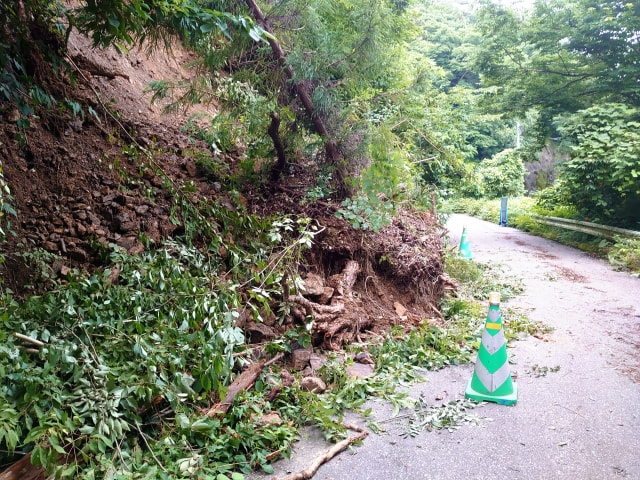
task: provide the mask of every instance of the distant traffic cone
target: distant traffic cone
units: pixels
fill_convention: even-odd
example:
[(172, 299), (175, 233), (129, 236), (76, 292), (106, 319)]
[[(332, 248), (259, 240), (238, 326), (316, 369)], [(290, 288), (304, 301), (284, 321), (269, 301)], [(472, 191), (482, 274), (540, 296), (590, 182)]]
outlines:
[(472, 259), (472, 255), (469, 243), (467, 236), (467, 231), (466, 226), (462, 228), (463, 230), (460, 243), (459, 248), (458, 256), (468, 259)]
[(500, 293), (492, 292), (489, 296), (490, 305), (480, 346), (473, 376), (469, 383), (465, 392), (465, 397), (479, 401), (487, 401), (507, 405), (515, 405), (517, 401), (517, 385), (512, 381), (507, 356), (506, 343), (500, 309)]

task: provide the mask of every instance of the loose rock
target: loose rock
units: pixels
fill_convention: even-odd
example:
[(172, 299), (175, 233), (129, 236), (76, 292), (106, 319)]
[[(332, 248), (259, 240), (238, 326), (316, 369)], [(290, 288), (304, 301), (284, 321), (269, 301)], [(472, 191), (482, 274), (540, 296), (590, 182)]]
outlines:
[(301, 385), (302, 390), (315, 393), (323, 393), (327, 387), (325, 383), (321, 378), (313, 376), (302, 378)]

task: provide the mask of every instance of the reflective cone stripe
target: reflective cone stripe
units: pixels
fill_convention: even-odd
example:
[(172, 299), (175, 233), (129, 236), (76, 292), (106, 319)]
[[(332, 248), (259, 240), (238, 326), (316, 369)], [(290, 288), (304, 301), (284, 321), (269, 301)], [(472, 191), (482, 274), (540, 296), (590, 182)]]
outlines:
[(483, 332), (481, 344), (484, 348), (490, 355), (494, 355), (498, 350), (506, 344), (506, 340), (502, 328), (496, 335), (492, 335), (486, 330)]
[(505, 364), (494, 373), (490, 373), (482, 363), (476, 364), (475, 374), (478, 379), (487, 390), (492, 393), (498, 390), (510, 377), (510, 370), (507, 364)]
[[(490, 307), (485, 325), (485, 329), (494, 330), (502, 332), (502, 321), (501, 314), (499, 308), (493, 309)], [(503, 333), (502, 335), (503, 339), (504, 337)]]

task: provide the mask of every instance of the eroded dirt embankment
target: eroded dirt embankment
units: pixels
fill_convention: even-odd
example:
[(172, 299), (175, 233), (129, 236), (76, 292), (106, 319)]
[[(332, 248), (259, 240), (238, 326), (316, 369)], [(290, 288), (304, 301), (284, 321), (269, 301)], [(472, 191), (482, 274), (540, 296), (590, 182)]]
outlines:
[[(72, 268), (89, 271), (103, 267), (101, 248), (113, 243), (136, 255), (144, 251), (143, 237), (158, 244), (164, 239), (185, 234), (179, 215), (174, 215), (176, 191), (188, 184), (187, 200), (195, 205), (202, 199), (213, 200), (226, 209), (241, 209), (261, 215), (291, 214), (313, 218), (321, 231), (301, 270), (302, 275), (314, 275), (332, 294), (312, 295), (301, 302), (297, 320), (313, 313), (318, 317), (318, 346), (334, 348), (397, 324), (415, 325), (427, 317), (436, 321), (440, 316), (436, 305), (444, 289), (450, 286), (442, 273), (442, 243), (437, 219), (434, 214), (404, 212), (379, 233), (354, 230), (349, 223), (334, 216), (338, 202), (303, 203), (304, 189), (315, 186), (315, 179), (305, 171), (304, 161), (277, 185), (268, 184), (257, 191), (249, 186), (231, 199), (223, 177), (212, 182), (197, 164), (198, 157), (212, 155), (205, 143), (196, 141), (183, 128), (193, 113), (214, 114), (217, 105), (198, 105), (196, 109), (165, 114), (163, 104), (152, 104), (147, 87), (151, 80), (183, 81), (194, 78), (193, 55), (176, 44), (171, 53), (157, 51), (148, 55), (144, 49), (134, 49), (122, 56), (113, 49), (93, 49), (86, 38), (72, 34), (67, 52), (77, 81), (74, 85), (67, 76), (41, 73), (44, 89), (57, 98), (69, 98), (83, 107), (83, 115), (42, 109), (23, 133), (16, 122), (17, 111), (8, 107), (0, 111), (0, 151), (5, 178), (10, 183), (17, 217), (11, 221), (14, 233), (2, 247), (7, 255), (2, 275), (5, 285), (19, 296), (50, 287), (48, 280), (35, 278), (34, 266), (14, 253), (39, 247), (57, 256), (50, 266), (50, 276), (61, 278)], [(216, 162), (226, 165), (227, 172), (235, 172), (241, 156), (240, 151), (220, 155)], [(268, 317), (261, 332), (253, 329), (259, 340), (279, 333), (276, 318)], [(354, 261), (354, 274), (341, 293), (334, 283), (346, 282), (345, 267)], [(337, 307), (331, 315), (324, 315), (332, 305)], [(26, 141), (23, 145), (17, 140), (22, 133)]]

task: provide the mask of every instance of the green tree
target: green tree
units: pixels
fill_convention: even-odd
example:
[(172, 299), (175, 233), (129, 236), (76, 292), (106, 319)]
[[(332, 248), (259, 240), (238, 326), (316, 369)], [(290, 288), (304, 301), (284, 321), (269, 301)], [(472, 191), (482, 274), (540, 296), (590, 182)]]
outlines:
[[(251, 1), (242, 2), (220, 2), (237, 15), (252, 15), (260, 24), (273, 33), (269, 48), (248, 43), (240, 38), (225, 46), (225, 55), (215, 49), (205, 50), (205, 61), (213, 71), (223, 67), (238, 81), (244, 81), (271, 102), (272, 110), (262, 112), (265, 126), (274, 117), (282, 121), (263, 129), (263, 137), (269, 132), (279, 158), (275, 170), (280, 173), (285, 162), (290, 173), (301, 166), (325, 180), (330, 174), (338, 197), (359, 188), (358, 174), (371, 164), (370, 144), (378, 127), (393, 117), (405, 90), (411, 88), (414, 71), (399, 64), (406, 55), (405, 39), (412, 35), (404, 3), (387, 0), (373, 3), (361, 0), (336, 1), (332, 0), (261, 2)], [(316, 159), (310, 166), (309, 158)]]
[(474, 19), (466, 17), (459, 9), (445, 4), (431, 1), (427, 2), (417, 2), (414, 8), (414, 21), (420, 28), (420, 34), (411, 47), (425, 58), (431, 60), (446, 72), (447, 88), (458, 86), (477, 88), (480, 80), (477, 71), (473, 70), (472, 60), (474, 51), (478, 48), (482, 40), (479, 33), (473, 24)]
[(475, 26), (475, 17), (465, 15), (459, 10), (442, 2), (417, 2), (412, 11), (412, 19), (420, 33), (409, 45), (414, 60), (429, 76), (424, 88), (416, 92), (407, 105), (407, 115), (415, 128), (412, 130), (405, 126), (404, 140), (412, 147), (412, 155), (421, 166), (422, 175), (425, 181), (448, 191), (456, 190), (460, 181), (467, 182), (466, 177), (472, 169), (463, 167), (463, 161), (476, 163), (514, 145), (515, 122), (482, 110), (479, 105), (479, 77), (472, 60), (482, 40)]
[(465, 194), (474, 197), (496, 198), (504, 196), (519, 196), (524, 194), (524, 176), (526, 172), (522, 159), (518, 150), (512, 149), (507, 149), (476, 165), (462, 189)]
[(576, 207), (580, 215), (593, 221), (636, 228), (640, 225), (640, 110), (621, 104), (605, 104), (592, 107), (562, 118), (558, 122), (558, 129), (571, 144), (571, 159), (561, 164), (558, 176), (567, 200)]
[(638, 106), (640, 102), (640, 85), (637, 80), (640, 73), (640, 50), (637, 45), (640, 32), (640, 4), (636, 2), (581, 0), (570, 2), (562, 0), (538, 0), (530, 16), (521, 18), (514, 12), (498, 4), (488, 3), (480, 10), (478, 25), (484, 41), (476, 56), (475, 64), (481, 73), (483, 86), (489, 88), (486, 103), (493, 111), (521, 113), (531, 108), (540, 108), (548, 128), (550, 119), (557, 114), (576, 111), (602, 101), (619, 101)]

